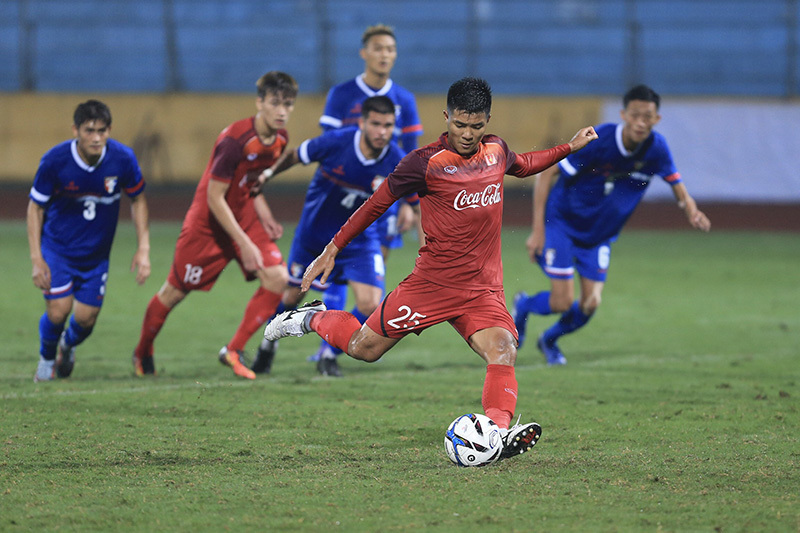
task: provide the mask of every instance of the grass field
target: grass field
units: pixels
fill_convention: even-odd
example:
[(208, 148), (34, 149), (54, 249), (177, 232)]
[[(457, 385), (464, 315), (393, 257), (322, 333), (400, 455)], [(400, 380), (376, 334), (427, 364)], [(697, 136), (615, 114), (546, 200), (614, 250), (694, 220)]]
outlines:
[[(342, 359), (343, 380), (320, 378), (305, 357), (316, 349), (316, 338), (284, 339), (271, 376), (246, 383), (216, 361), (216, 352), (231, 337), (254, 285), (242, 283), (238, 268), (229, 268), (211, 294), (193, 294), (173, 312), (156, 343), (157, 379), (133, 378), (130, 358), (145, 307), (166, 276), (179, 226), (159, 222), (152, 226), (153, 276), (142, 289), (128, 272), (134, 239), (131, 224), (121, 224), (114, 251), (107, 300), (94, 333), (79, 349), (72, 379), (34, 385), (42, 299), (31, 283), (24, 223), (0, 223), (0, 285), (3, 340), (0, 386), (0, 531), (258, 531), (455, 531), (800, 531), (800, 362), (800, 236), (796, 234), (626, 232), (615, 246), (603, 306), (586, 328), (560, 343), (570, 364), (549, 369), (531, 343), (521, 348), (517, 366), (522, 420), (538, 420), (545, 432), (533, 452), (486, 469), (459, 469), (449, 463), (442, 446), (443, 430), (456, 415), (479, 410), (484, 366), (449, 326), (441, 325), (402, 342), (376, 365)], [(525, 229), (508, 229), (504, 239), (507, 294), (544, 289), (547, 280), (524, 257)], [(390, 287), (411, 269), (413, 246), (394, 254), (389, 263)], [(530, 336), (555, 319), (532, 318)]]

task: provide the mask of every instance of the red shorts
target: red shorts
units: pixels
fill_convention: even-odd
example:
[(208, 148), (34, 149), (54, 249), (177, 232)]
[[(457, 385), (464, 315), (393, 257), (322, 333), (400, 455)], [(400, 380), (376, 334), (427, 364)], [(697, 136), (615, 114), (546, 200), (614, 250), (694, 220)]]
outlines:
[(468, 290), (445, 287), (426, 280), (412, 273), (387, 295), (379, 307), (371, 314), (366, 323), (373, 331), (385, 337), (399, 339), (410, 333), (420, 334), (426, 328), (445, 321), (449, 322), (466, 341), (477, 331), (491, 327), (501, 327), (511, 332), (516, 340), (518, 336), (514, 322), (507, 309), (503, 290)]
[[(167, 280), (171, 285), (187, 293), (194, 290), (209, 291), (229, 262), (234, 259), (238, 262), (247, 282), (256, 279), (255, 272), (244, 271), (239, 248), (224, 231), (210, 234), (193, 229), (182, 228), (176, 246), (173, 263)], [(278, 247), (269, 237), (260, 222), (256, 222), (243, 229), (262, 253), (264, 265), (268, 267), (283, 263), (282, 255)]]

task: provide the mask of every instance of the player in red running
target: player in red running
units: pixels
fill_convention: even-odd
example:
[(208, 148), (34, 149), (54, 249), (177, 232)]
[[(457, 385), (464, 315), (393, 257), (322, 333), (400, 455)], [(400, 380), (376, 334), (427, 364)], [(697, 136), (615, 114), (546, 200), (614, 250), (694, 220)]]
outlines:
[(429, 326), (448, 321), (487, 364), (482, 400), (484, 411), (501, 429), (504, 441), (503, 459), (530, 450), (542, 433), (537, 423), (517, 424), (509, 429), (517, 401), (517, 383), (514, 370), (517, 342), (516, 328), (506, 306), (502, 279), (501, 240), (504, 174), (523, 177), (538, 173), (597, 138), (593, 127), (582, 128), (570, 142), (548, 150), (515, 154), (501, 138), (486, 133), (491, 107), (491, 90), (486, 80), (464, 77), (449, 88), (445, 116), (447, 131), (435, 142), (409, 153), (378, 189), (347, 222), (305, 272), (301, 289), (307, 290), (314, 279), (327, 280), (339, 251), (378, 217), (397, 199), (412, 193), (419, 193), (423, 228), (426, 238), (412, 273), (390, 293), (363, 326), (349, 312), (328, 310), (318, 301), (276, 316), (265, 328), (265, 338), (272, 339), (314, 331), (327, 341), (356, 359), (374, 363), (408, 333), (419, 334)]
[(274, 219), (263, 195), (252, 193), (264, 178), (271, 175), (271, 168), (288, 144), (288, 132), (284, 129), (293, 109), (298, 90), (297, 82), (288, 74), (272, 70), (257, 80), (256, 115), (233, 123), (222, 131), (218, 138), (184, 221), (176, 246), (174, 260), (167, 280), (150, 302), (145, 313), (139, 342), (133, 353), (133, 365), (137, 375), (154, 374), (153, 344), (170, 311), (193, 290), (209, 291), (230, 260), (237, 260), (247, 281), (259, 279), (259, 286), (247, 306), (242, 320), (232, 339), (219, 351), (219, 360), (232, 368), (236, 375), (255, 380), (255, 373), (242, 363), (242, 351), (249, 338), (274, 314), (289, 276), (280, 251), (274, 241), (282, 235), (282, 227)]

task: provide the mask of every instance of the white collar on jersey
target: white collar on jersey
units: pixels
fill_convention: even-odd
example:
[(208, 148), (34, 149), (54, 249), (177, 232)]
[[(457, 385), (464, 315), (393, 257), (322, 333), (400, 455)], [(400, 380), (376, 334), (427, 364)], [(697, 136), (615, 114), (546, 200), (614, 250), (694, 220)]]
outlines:
[(615, 131), (615, 138), (618, 149), (621, 155), (625, 157), (631, 157), (635, 153), (626, 149), (623, 142), (622, 135), (624, 124), (618, 124)]
[[(642, 146), (649, 138), (649, 137), (641, 143), (632, 151), (627, 150), (623, 142), (622, 136), (624, 124), (618, 124), (615, 131), (615, 139), (617, 147), (621, 155), (625, 157), (631, 157), (640, 150)], [(653, 135), (652, 131), (649, 135)]]
[(79, 167), (88, 172), (93, 172), (100, 164), (103, 160), (106, 154), (107, 149), (107, 145), (103, 147), (103, 150), (96, 164), (93, 166), (88, 165), (80, 156), (78, 152), (77, 145), (77, 139), (73, 139), (71, 146), (71, 152), (74, 160)]
[(363, 73), (355, 78), (355, 82), (364, 93), (371, 97), (374, 96), (380, 96), (385, 95), (389, 92), (393, 85), (393, 81), (389, 78), (382, 88), (376, 91), (364, 82), (363, 78), (364, 74)]
[(377, 158), (373, 159), (367, 159), (361, 151), (360, 146), (360, 141), (362, 133), (360, 129), (355, 132), (354, 138), (354, 149), (357, 156), (362, 165), (367, 166), (375, 165), (378, 161), (382, 160), (388, 151), (390, 147), (391, 141), (386, 145)]

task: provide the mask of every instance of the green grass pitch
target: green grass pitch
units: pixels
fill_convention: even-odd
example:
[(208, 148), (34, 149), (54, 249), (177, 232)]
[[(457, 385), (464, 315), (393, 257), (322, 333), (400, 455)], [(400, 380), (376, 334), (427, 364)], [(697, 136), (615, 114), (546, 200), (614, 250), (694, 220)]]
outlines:
[[(452, 531), (466, 527), (470, 531), (797, 531), (800, 527), (800, 275), (800, 235), (794, 234), (661, 232), (625, 231), (615, 247), (602, 307), (586, 328), (560, 342), (570, 364), (548, 369), (530, 340), (518, 355), (519, 415), (543, 425), (543, 437), (532, 453), (483, 469), (460, 469), (450, 464), (443, 449), (443, 430), (458, 415), (479, 410), (485, 365), (447, 324), (405, 340), (375, 365), (342, 359), (343, 379), (319, 378), (306, 357), (316, 349), (317, 337), (283, 340), (272, 374), (250, 383), (237, 378), (216, 360), (217, 350), (230, 339), (255, 285), (245, 283), (233, 264), (210, 293), (192, 294), (173, 312), (156, 342), (157, 379), (135, 379), (130, 360), (146, 305), (166, 277), (179, 224), (152, 224), (153, 275), (142, 288), (128, 271), (135, 238), (130, 223), (121, 223), (113, 253), (107, 301), (92, 336), (78, 350), (73, 378), (36, 385), (32, 381), (38, 355), (38, 320), (45, 306), (31, 282), (24, 222), (0, 223), (0, 322), (2, 329), (0, 388), (0, 531)], [(524, 228), (507, 228), (504, 234), (505, 295), (546, 288), (546, 278), (526, 260)], [(388, 260), (389, 288), (410, 271), (416, 251), (412, 242)], [(529, 339), (556, 317), (531, 317)], [(286, 253), (292, 228), (280, 243)]]

